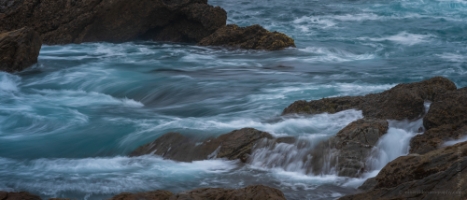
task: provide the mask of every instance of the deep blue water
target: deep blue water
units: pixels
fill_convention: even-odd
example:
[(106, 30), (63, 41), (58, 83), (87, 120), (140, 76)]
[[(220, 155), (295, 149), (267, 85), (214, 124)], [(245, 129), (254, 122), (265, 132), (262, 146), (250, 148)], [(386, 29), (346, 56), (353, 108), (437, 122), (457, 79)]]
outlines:
[(216, 47), (199, 47), (195, 45), (152, 42), (134, 42), (119, 44), (99, 43), (75, 44), (59, 46), (43, 46), (39, 58), (39, 64), (21, 73), (11, 74), (0, 72), (0, 190), (25, 190), (46, 197), (72, 197), (80, 199), (102, 199), (126, 191), (133, 192), (166, 189), (176, 192), (202, 187), (241, 187), (252, 184), (265, 184), (281, 189), (289, 199), (333, 199), (353, 191), (364, 179), (348, 179), (331, 174), (318, 176), (303, 173), (297, 163), (292, 167), (268, 165), (261, 161), (242, 165), (236, 161), (213, 160), (190, 163), (179, 163), (148, 156), (133, 158), (126, 157), (127, 153), (169, 131), (176, 131), (186, 134), (198, 134), (202, 137), (217, 135), (245, 127), (252, 127), (278, 135), (290, 135), (313, 140), (331, 136), (350, 122), (362, 117), (360, 112), (351, 110), (331, 115), (326, 114), (293, 118), (280, 118), (281, 111), (295, 100), (304, 99), (308, 100), (331, 96), (360, 95), (387, 90), (400, 82), (413, 82), (437, 76), (449, 77), (459, 88), (467, 85), (467, 1), (457, 0), (394, 1), (362, 0), (351, 1), (337, 0), (288, 0), (229, 1), (213, 0), (209, 3), (223, 7), (228, 12), (228, 22), (243, 26), (259, 24), (270, 30), (282, 32), (294, 38), (297, 47), (273, 52), (242, 50), (232, 50)]

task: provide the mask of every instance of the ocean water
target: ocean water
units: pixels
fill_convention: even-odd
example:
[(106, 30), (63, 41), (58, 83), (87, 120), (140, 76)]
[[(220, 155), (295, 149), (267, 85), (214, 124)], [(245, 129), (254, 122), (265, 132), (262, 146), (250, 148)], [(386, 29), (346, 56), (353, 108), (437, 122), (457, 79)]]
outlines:
[[(203, 187), (221, 187), (236, 188), (254, 184), (265, 184), (282, 190), (288, 199), (334, 199), (353, 192), (366, 178), (374, 176), (384, 164), (408, 152), (407, 141), (416, 134), (420, 121), (408, 122), (391, 122), (389, 134), (380, 141), (378, 150), (370, 160), (374, 171), (358, 179), (339, 177), (332, 173), (319, 175), (305, 174), (298, 160), (289, 159), (287, 164), (276, 165), (272, 156), (259, 158), (245, 165), (237, 161), (209, 160), (190, 163), (179, 163), (152, 156), (130, 157), (125, 156), (139, 146), (152, 141), (167, 132), (176, 131), (185, 134), (196, 134), (200, 137), (215, 136), (245, 127), (252, 127), (280, 136), (293, 136), (318, 142), (335, 134), (349, 123), (362, 117), (361, 111), (349, 110), (334, 114), (293, 117), (280, 117), (282, 110), (296, 100), (310, 100), (333, 96), (360, 95), (384, 91), (400, 83), (419, 81), (436, 76), (444, 76), (452, 80), (459, 87), (467, 87), (467, 0), (404, 0), (388, 1), (366, 0), (288, 0), (229, 1), (211, 0), (210, 4), (223, 7), (228, 12), (228, 22), (243, 26), (259, 24), (270, 30), (282, 32), (294, 38), (297, 47), (273, 52), (206, 47), (184, 44), (139, 41), (119, 44), (92, 43), (42, 47), (38, 64), (21, 73), (9, 74), (0, 72), (0, 191), (28, 191), (45, 197), (69, 197), (79, 199), (105, 199), (121, 192), (138, 192), (161, 189), (177, 192)], [(299, 152), (292, 146), (285, 146), (271, 153), (289, 156)]]

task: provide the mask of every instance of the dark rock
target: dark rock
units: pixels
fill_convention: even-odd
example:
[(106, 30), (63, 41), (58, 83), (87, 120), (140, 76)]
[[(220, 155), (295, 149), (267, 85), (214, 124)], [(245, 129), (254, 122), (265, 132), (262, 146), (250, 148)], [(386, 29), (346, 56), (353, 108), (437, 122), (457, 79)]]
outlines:
[(431, 151), (423, 155), (414, 155), (402, 156), (387, 164), (374, 179), (378, 182), (375, 187), (369, 191), (363, 193), (346, 196), (339, 199), (344, 200), (375, 199), (421, 199), (425, 200), (434, 199), (442, 199), (463, 200), (467, 198), (467, 142), (463, 142), (455, 145)]
[(167, 191), (157, 191), (153, 192), (130, 194), (132, 193), (125, 193), (115, 196), (109, 200), (222, 200), (285, 200), (284, 194), (279, 190), (269, 187), (261, 185), (257, 185), (255, 186), (249, 186), (244, 188), (236, 189), (210, 188), (195, 189), (195, 190), (184, 192), (177, 194), (173, 194)]
[(168, 133), (157, 139), (153, 142), (140, 147), (130, 154), (132, 156), (137, 156), (152, 153), (163, 157), (169, 159), (188, 162), (196, 160), (201, 160), (215, 158), (226, 158), (231, 160), (240, 159), (245, 163), (255, 144), (262, 139), (267, 138), (272, 138), (272, 136), (268, 133), (249, 128), (243, 128), (245, 129), (236, 130), (212, 139), (202, 141), (182, 135), (178, 133)]
[(36, 32), (29, 28), (22, 28), (17, 30), (0, 34), (0, 71), (12, 72), (21, 71), (37, 62), (37, 60), (42, 43), (39, 36)]
[(314, 174), (329, 174), (331, 169), (335, 168), (339, 176), (357, 177), (367, 170), (366, 161), (371, 154), (372, 149), (377, 143), (380, 137), (387, 133), (388, 127), (388, 122), (385, 120), (376, 120), (363, 119), (353, 122), (337, 133), (337, 135), (317, 145), (311, 154), (312, 156), (312, 170)]
[(39, 33), (45, 44), (61, 44), (103, 41), (110, 42), (123, 42), (143, 38), (167, 41), (186, 42), (197, 42), (226, 24), (226, 13), (222, 8), (209, 6), (206, 0), (178, 0), (174, 1), (160, 0), (140, 0), (136, 3), (124, 0), (65, 0), (61, 1), (51, 0), (0, 0), (0, 20), (0, 31), (13, 30), (26, 26), (31, 27)]
[(159, 190), (157, 191), (148, 192), (140, 193), (122, 193), (111, 198), (110, 200), (166, 200), (173, 199), (174, 195), (174, 194), (168, 191)]
[(270, 32), (258, 25), (254, 25), (246, 27), (239, 27), (236, 25), (227, 25), (219, 29), (211, 35), (203, 39), (199, 43), (199, 45), (206, 46), (226, 46), (242, 48), (247, 49), (270, 50), (278, 50), (283, 49), (287, 47), (295, 47), (294, 40), (286, 35), (278, 32)]
[(29, 193), (25, 192), (4, 192), (0, 191), (0, 200), (41, 200), (41, 198), (39, 196), (33, 195)]
[(447, 124), (451, 124), (453, 126), (467, 125), (467, 88), (463, 88), (445, 94), (438, 97), (435, 100), (431, 105), (429, 111), (423, 120), (423, 124), (427, 130)]
[(363, 115), (367, 118), (388, 119), (393, 119), (400, 120), (407, 119), (412, 120), (420, 117), (425, 113), (424, 104), (425, 101), (432, 101), (442, 96), (445, 92), (455, 90), (457, 86), (451, 81), (442, 77), (436, 77), (423, 81), (414, 83), (400, 84), (391, 89), (381, 93), (363, 96), (327, 98), (307, 102), (305, 101), (297, 101), (288, 107), (283, 111), (283, 115), (296, 113), (297, 114), (305, 114), (334, 113), (349, 109), (353, 109), (362, 110)]
[(410, 142), (410, 153), (419, 154), (424, 154), (428, 152), (436, 149), (442, 144), (446, 141), (458, 139), (463, 136), (467, 135), (467, 125), (462, 126), (460, 128), (454, 125), (449, 124), (443, 125), (438, 127), (427, 130), (423, 134), (415, 136)]

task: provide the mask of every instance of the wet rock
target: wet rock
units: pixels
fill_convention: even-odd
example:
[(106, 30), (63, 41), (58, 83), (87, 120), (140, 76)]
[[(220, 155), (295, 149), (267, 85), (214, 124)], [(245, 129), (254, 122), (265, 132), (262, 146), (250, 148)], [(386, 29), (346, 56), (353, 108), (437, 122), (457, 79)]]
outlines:
[(0, 199), (3, 200), (41, 200), (41, 198), (39, 196), (33, 195), (29, 193), (25, 192), (1, 192), (0, 190)]
[(362, 110), (363, 115), (367, 118), (388, 119), (402, 120), (407, 119), (412, 120), (421, 117), (425, 112), (424, 101), (433, 101), (448, 91), (456, 90), (455, 84), (451, 81), (442, 77), (435, 77), (421, 82), (400, 84), (387, 91), (381, 93), (362, 96), (349, 96), (345, 97), (325, 98), (320, 100), (308, 101), (297, 101), (292, 104), (283, 111), (282, 115), (291, 114), (305, 114), (334, 113), (349, 109), (353, 109)]
[(467, 125), (460, 127), (450, 124), (446, 124), (448, 125), (443, 125), (438, 127), (427, 130), (423, 134), (415, 136), (410, 142), (410, 153), (417, 154), (424, 154), (428, 152), (436, 149), (445, 142), (449, 140), (453, 140), (461, 138), (463, 136), (467, 135)]
[(268, 138), (272, 138), (271, 134), (250, 128), (243, 128), (245, 129), (236, 130), (218, 137), (202, 141), (182, 135), (178, 133), (169, 133), (162, 136), (153, 142), (140, 147), (130, 154), (132, 156), (137, 156), (147, 154), (155, 154), (171, 160), (190, 162), (190, 161), (217, 158), (224, 158), (232, 160), (239, 159), (245, 162), (250, 154), (256, 143), (262, 139)]
[(294, 40), (286, 35), (278, 32), (270, 32), (262, 27), (258, 25), (254, 25), (246, 27), (239, 27), (236, 25), (227, 25), (219, 29), (211, 35), (203, 39), (199, 43), (199, 45), (206, 46), (223, 46), (236, 47), (246, 49), (269, 50), (278, 50), (283, 49), (287, 47), (295, 47)]
[(110, 42), (123, 42), (138, 39), (152, 39), (165, 41), (186, 42), (197, 42), (226, 24), (226, 13), (222, 8), (209, 6), (206, 0), (178, 0), (174, 1), (160, 0), (141, 0), (136, 3), (124, 0), (65, 0), (61, 1), (51, 0), (0, 0), (0, 17), (2, 21), (0, 25), (0, 31), (14, 30), (24, 26), (29, 26), (38, 32), (45, 44), (61, 44), (103, 41)]
[(37, 60), (42, 43), (39, 36), (36, 32), (29, 28), (25, 27), (14, 31), (8, 32), (0, 33), (0, 71), (12, 72), (21, 71), (37, 62)]
[(331, 174), (334, 169), (339, 176), (357, 177), (367, 170), (366, 163), (367, 158), (371, 155), (372, 148), (376, 145), (380, 137), (387, 133), (388, 127), (388, 122), (385, 120), (378, 120), (363, 119), (353, 122), (337, 133), (337, 135), (317, 145), (311, 153), (312, 157), (311, 161), (312, 165), (312, 170), (314, 174)]
[(422, 121), (426, 129), (428, 130), (442, 125), (451, 124), (452, 126), (467, 125), (467, 88), (463, 88), (447, 93), (436, 98), (431, 105), (429, 111)]
[(195, 190), (184, 192), (177, 194), (173, 194), (167, 191), (159, 191), (133, 194), (129, 193), (125, 193), (115, 196), (109, 200), (194, 200), (192, 199), (199, 200), (203, 199), (208, 200), (218, 200), (222, 199), (227, 200), (285, 200), (284, 194), (279, 190), (269, 187), (261, 185), (257, 185), (255, 186), (249, 186), (244, 188), (236, 189), (210, 188), (195, 189)]
[(411, 155), (399, 157), (385, 166), (375, 178), (377, 184), (369, 191), (363, 193), (346, 196), (339, 199), (343, 200), (376, 199), (421, 199), (425, 200), (434, 199), (442, 199), (463, 200), (467, 198), (467, 142), (463, 142), (455, 145), (431, 151), (423, 155)]

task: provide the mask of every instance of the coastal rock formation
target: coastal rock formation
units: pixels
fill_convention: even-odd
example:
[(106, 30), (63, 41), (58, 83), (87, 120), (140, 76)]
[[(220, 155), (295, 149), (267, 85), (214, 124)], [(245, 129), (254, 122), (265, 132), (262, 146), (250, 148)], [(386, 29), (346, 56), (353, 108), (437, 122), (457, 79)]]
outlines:
[(39, 196), (33, 195), (29, 193), (25, 192), (4, 192), (0, 191), (0, 200), (41, 200), (41, 198)]
[(366, 162), (367, 158), (370, 156), (372, 149), (377, 143), (380, 137), (387, 133), (388, 127), (388, 122), (385, 120), (378, 120), (362, 119), (353, 122), (337, 133), (337, 135), (319, 144), (311, 153), (312, 157), (312, 170), (314, 174), (328, 174), (332, 172), (329, 170), (335, 170), (339, 176), (356, 177), (360, 176), (367, 169)]
[(268, 138), (272, 138), (271, 134), (250, 128), (243, 128), (245, 129), (236, 130), (218, 137), (202, 141), (197, 140), (177, 133), (168, 133), (155, 140), (155, 141), (140, 147), (130, 154), (132, 156), (137, 156), (147, 154), (155, 154), (172, 160), (188, 162), (196, 160), (202, 160), (216, 158), (226, 158), (231, 160), (240, 159), (245, 163), (255, 144), (262, 139)]
[(222, 46), (237, 47), (246, 49), (269, 50), (278, 50), (283, 49), (287, 47), (295, 47), (294, 40), (286, 35), (278, 32), (270, 32), (259, 25), (254, 25), (246, 27), (239, 27), (236, 25), (227, 25), (219, 29), (211, 35), (203, 39), (199, 43), (199, 45), (206, 46)]
[(238, 189), (209, 188), (196, 189), (191, 191), (184, 192), (177, 194), (173, 194), (167, 191), (158, 191), (142, 193), (130, 194), (132, 193), (124, 193), (113, 197), (109, 200), (181, 200), (200, 199), (218, 200), (222, 199), (227, 200), (285, 200), (284, 194), (279, 190), (269, 187), (261, 185), (257, 185)]
[(434, 199), (443, 199), (462, 200), (467, 199), (467, 142), (463, 142), (455, 145), (431, 151), (423, 155), (414, 155), (402, 156), (387, 164), (374, 179), (368, 179), (376, 183), (367, 185), (375, 185), (369, 191), (362, 193), (343, 197), (339, 200), (382, 199), (421, 199), (425, 200)]
[(424, 125), (427, 130), (423, 134), (415, 136), (411, 141), (411, 147), (410, 152), (413, 153), (423, 154), (436, 149), (443, 143), (448, 140), (458, 139), (463, 136), (467, 135), (467, 108), (466, 104), (467, 100), (467, 88), (462, 88), (457, 90), (445, 93), (445, 94), (435, 99), (423, 121)]
[(179, 0), (175, 1), (159, 0), (141, 0), (136, 3), (123, 0), (65, 0), (61, 1), (51, 0), (0, 0), (0, 31), (14, 30), (25, 26), (29, 26), (38, 32), (45, 44), (60, 44), (105, 41), (110, 42), (123, 42), (138, 39), (153, 39), (165, 41), (184, 42), (197, 42), (225, 25), (227, 17), (225, 11), (219, 7), (213, 7), (207, 4), (207, 0)]
[(377, 94), (371, 94), (364, 96), (353, 96), (329, 98), (324, 98), (320, 100), (308, 101), (297, 101), (292, 104), (283, 111), (282, 115), (291, 114), (305, 114), (334, 113), (348, 109), (353, 109), (362, 110), (363, 115), (367, 118), (404, 120), (405, 119), (412, 120), (421, 117), (425, 112), (424, 101), (433, 101), (437, 99), (446, 92), (456, 90), (455, 84), (448, 79), (441, 77), (435, 77), (421, 82), (399, 84), (391, 89)]
[(25, 27), (11, 32), (0, 33), (0, 71), (12, 72), (21, 71), (26, 68), (37, 62), (37, 60), (42, 43), (38, 34), (33, 30), (29, 28)]

